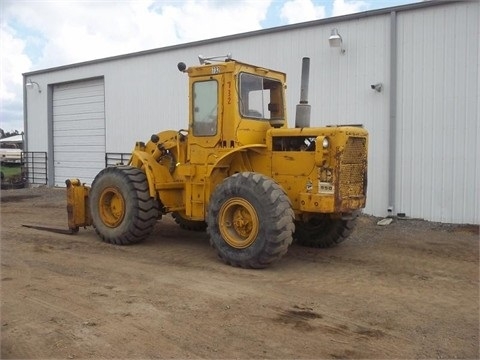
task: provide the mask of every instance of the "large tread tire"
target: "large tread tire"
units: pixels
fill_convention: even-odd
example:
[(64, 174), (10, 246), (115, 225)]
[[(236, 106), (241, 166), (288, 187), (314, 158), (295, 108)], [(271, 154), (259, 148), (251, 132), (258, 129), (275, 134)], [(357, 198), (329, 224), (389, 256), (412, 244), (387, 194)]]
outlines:
[(297, 243), (303, 246), (318, 248), (326, 248), (335, 246), (345, 240), (352, 232), (356, 224), (356, 217), (348, 220), (337, 219), (333, 219), (325, 215), (313, 215), (306, 222), (298, 221), (295, 222), (296, 228), (294, 238)]
[(145, 239), (152, 231), (158, 218), (158, 202), (150, 196), (146, 176), (140, 169), (128, 166), (104, 168), (95, 178), (89, 193), (89, 203), (94, 229), (102, 240), (108, 243), (122, 245), (137, 243)]
[(177, 224), (183, 229), (185, 230), (202, 232), (206, 230), (207, 226), (206, 222), (204, 221), (200, 221), (190, 220), (185, 217), (185, 216), (178, 212), (174, 212), (173, 211), (172, 216)]
[(207, 219), (207, 231), (210, 237), (210, 243), (224, 262), (232, 266), (247, 268), (265, 268), (282, 257), (286, 252), (293, 239), (294, 226), (294, 215), (289, 198), (281, 187), (271, 179), (263, 175), (250, 172), (242, 172), (227, 178), (215, 189), (209, 204)]

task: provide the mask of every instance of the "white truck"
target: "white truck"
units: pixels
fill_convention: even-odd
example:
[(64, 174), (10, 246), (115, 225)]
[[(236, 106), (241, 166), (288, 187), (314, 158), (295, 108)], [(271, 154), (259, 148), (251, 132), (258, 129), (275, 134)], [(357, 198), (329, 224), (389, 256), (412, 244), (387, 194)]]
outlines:
[(18, 148), (10, 148), (6, 147), (8, 148), (0, 148), (0, 161), (3, 162), (20, 162), (22, 158), (22, 150)]
[(17, 163), (22, 161), (23, 143), (23, 134), (19, 134), (0, 139), (0, 162), (10, 162)]

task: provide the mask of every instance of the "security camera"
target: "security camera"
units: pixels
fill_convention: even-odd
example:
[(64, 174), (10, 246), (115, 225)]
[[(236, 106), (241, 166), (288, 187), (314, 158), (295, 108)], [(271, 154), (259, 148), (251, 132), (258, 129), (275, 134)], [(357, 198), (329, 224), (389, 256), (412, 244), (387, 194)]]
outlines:
[(382, 83), (376, 83), (378, 84), (374, 84), (370, 85), (371, 89), (377, 91), (377, 92), (381, 92), (383, 87)]

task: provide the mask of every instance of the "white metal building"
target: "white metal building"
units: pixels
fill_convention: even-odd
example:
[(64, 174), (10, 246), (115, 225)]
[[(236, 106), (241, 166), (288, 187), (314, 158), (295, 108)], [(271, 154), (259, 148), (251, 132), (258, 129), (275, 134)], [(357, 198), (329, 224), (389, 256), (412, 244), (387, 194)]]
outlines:
[[(218, 55), (232, 53), (235, 59), (287, 72), (289, 125), (293, 127), (295, 110), (300, 94), (301, 58), (307, 56), (311, 58), (309, 101), (312, 106), (312, 126), (361, 123), (370, 131), (368, 203), (365, 213), (381, 216), (403, 213), (407, 216), (442, 222), (480, 224), (480, 131), (479, 108), (480, 10), (478, 1), (425, 2), (343, 16), (151, 50), (32, 72), (24, 73), (24, 106), (26, 145), (28, 151), (47, 152), (48, 186), (64, 186), (65, 178), (78, 177), (89, 184), (105, 165), (105, 153), (130, 153), (136, 141), (147, 141), (152, 134), (162, 130), (186, 128), (188, 121), (188, 79), (175, 68), (179, 60), (191, 65), (198, 62), (197, 55)], [(328, 39), (334, 27), (342, 35), (345, 52), (330, 47)], [(381, 84), (381, 92), (375, 91), (370, 85)]]

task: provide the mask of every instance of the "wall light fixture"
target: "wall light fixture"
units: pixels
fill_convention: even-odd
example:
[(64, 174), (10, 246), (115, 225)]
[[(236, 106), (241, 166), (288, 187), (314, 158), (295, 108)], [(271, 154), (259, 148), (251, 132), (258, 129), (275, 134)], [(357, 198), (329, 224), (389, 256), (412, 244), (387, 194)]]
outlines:
[(40, 86), (37, 82), (33, 81), (30, 79), (28, 79), (25, 85), (28, 88), (33, 88), (34, 85), (36, 85), (38, 89), (38, 92), (41, 93), (41, 89)]
[(340, 47), (340, 51), (343, 55), (345, 52), (345, 50), (343, 46), (343, 40), (341, 36), (338, 32), (337, 28), (333, 28), (331, 31), (331, 34), (328, 40), (329, 40), (330, 47)]

